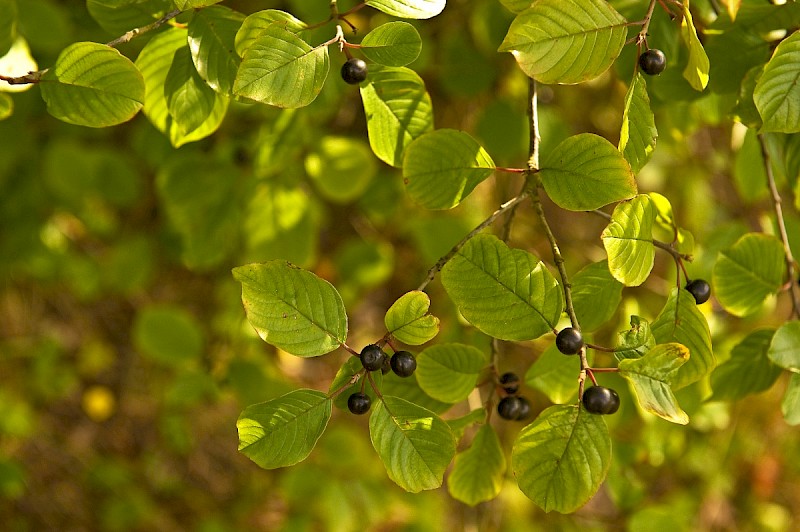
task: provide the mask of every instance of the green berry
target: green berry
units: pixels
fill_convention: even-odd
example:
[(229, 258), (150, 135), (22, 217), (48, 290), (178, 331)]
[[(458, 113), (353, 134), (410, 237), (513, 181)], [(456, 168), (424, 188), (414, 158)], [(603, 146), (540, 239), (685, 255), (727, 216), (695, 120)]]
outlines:
[(705, 303), (710, 298), (711, 290), (709, 283), (702, 279), (696, 279), (689, 281), (684, 288), (691, 293), (697, 304)]
[(392, 371), (400, 377), (410, 377), (414, 372), (417, 366), (417, 363), (412, 353), (405, 351), (397, 351), (391, 356), (390, 363)]
[(499, 377), (499, 383), (503, 388), (505, 392), (509, 394), (514, 394), (518, 392), (519, 386), (519, 377), (515, 373), (511, 372), (507, 372)]
[(376, 371), (381, 369), (387, 356), (380, 347), (374, 344), (370, 344), (363, 348), (360, 355), (362, 366), (368, 371)]
[(666, 59), (665, 55), (661, 50), (655, 49), (648, 49), (639, 56), (639, 66), (644, 73), (648, 75), (657, 75), (663, 72), (666, 67)]
[(571, 327), (563, 328), (557, 335), (556, 340), (556, 346), (561, 353), (569, 355), (577, 354), (584, 345), (583, 337), (580, 331)]
[(341, 69), (341, 76), (344, 81), (349, 84), (358, 84), (367, 78), (368, 70), (366, 62), (358, 58), (349, 58), (343, 65)]
[(369, 411), (371, 404), (371, 400), (369, 396), (362, 392), (355, 392), (349, 396), (347, 402), (349, 411), (354, 414), (361, 415)]
[(606, 415), (615, 413), (618, 409), (620, 405), (620, 400), (617, 392), (612, 389), (601, 386), (594, 386), (584, 390), (582, 398), (583, 405), (587, 412), (594, 414)]

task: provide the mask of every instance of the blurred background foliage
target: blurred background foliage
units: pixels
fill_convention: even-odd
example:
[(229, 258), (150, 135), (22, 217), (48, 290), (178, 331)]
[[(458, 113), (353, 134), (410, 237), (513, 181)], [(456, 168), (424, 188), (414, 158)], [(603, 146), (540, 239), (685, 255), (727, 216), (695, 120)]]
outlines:
[[(503, 174), (487, 181), (458, 208), (442, 212), (425, 212), (405, 198), (401, 176), (370, 153), (359, 92), (335, 75), (346, 58), (333, 51), (331, 74), (320, 97), (309, 107), (293, 111), (234, 103), (219, 131), (210, 138), (175, 149), (141, 114), (125, 126), (96, 130), (68, 125), (48, 116), (36, 89), (13, 95), (14, 115), (0, 123), (0, 518), (3, 530), (188, 530), (206, 532), (237, 530), (794, 530), (800, 504), (800, 437), (784, 422), (779, 405), (786, 382), (732, 405), (707, 402), (707, 382), (680, 391), (678, 399), (693, 421), (685, 428), (640, 415), (621, 378), (603, 375), (603, 381), (621, 392), (623, 407), (609, 421), (614, 442), (613, 468), (598, 496), (573, 516), (544, 515), (514, 487), (513, 477), (497, 500), (471, 508), (449, 498), (445, 488), (416, 495), (407, 494), (389, 480), (369, 441), (365, 420), (339, 410), (309, 460), (288, 470), (264, 471), (237, 452), (236, 418), (243, 407), (303, 386), (325, 391), (347, 353), (306, 360), (280, 353), (258, 339), (246, 322), (232, 266), (285, 257), (331, 281), (343, 295), (351, 322), (350, 345), (358, 347), (382, 337), (382, 314), (398, 296), (416, 287), (439, 257), (522, 185), (518, 177)], [(689, 275), (709, 279), (716, 253), (748, 230), (769, 230), (773, 222), (758, 143), (725, 117), (738, 87), (713, 86), (701, 95), (682, 86), (678, 69), (652, 81), (650, 91), (660, 135), (654, 157), (638, 177), (642, 192), (659, 191), (671, 200), (680, 224), (693, 233), (697, 247)], [(436, 125), (474, 133), (499, 166), (523, 166), (527, 158), (526, 81), (509, 54), (495, 53), (513, 16), (495, 0), (450, 0), (442, 16), (414, 23), (423, 37), (423, 53), (411, 67), (421, 74), (433, 99)], [(547, 152), (570, 133), (595, 132), (617, 143), (626, 88), (636, 57), (630, 45), (612, 70), (589, 84), (541, 88), (542, 151)], [(20, 29), (41, 67), (52, 64), (61, 48), (77, 40), (105, 42), (115, 37), (95, 24), (81, 0), (20, 0)], [(593, 334), (593, 342), (609, 345), (633, 314), (655, 318), (675, 280), (675, 264), (662, 253), (646, 286), (626, 289), (614, 321)], [(605, 221), (590, 214), (570, 213), (545, 205), (571, 273), (605, 256), (599, 237)], [(752, 328), (778, 325), (790, 310), (781, 297), (753, 317), (733, 320), (715, 304), (704, 305), (720, 363)], [(438, 282), (431, 284), (432, 312), (443, 320), (439, 341), (463, 341), (488, 351), (489, 340), (460, 321)], [(223, 4), (246, 14), (263, 8), (283, 8), (310, 23), (328, 17), (328, 1), (228, 1)], [(510, 242), (549, 261), (549, 247), (532, 212), (521, 209)], [(548, 338), (503, 347), (500, 370), (524, 374), (553, 341)], [(678, 58), (677, 28), (659, 9), (650, 30), (651, 44)], [(779, 173), (792, 240), (800, 250), (800, 223), (784, 176)], [(349, 17), (361, 35), (389, 18), (366, 8)], [(735, 68), (733, 51), (714, 41), (706, 43), (713, 64)], [(647, 2), (612, 1), (629, 20), (640, 20)], [(508, 451), (519, 424), (495, 419)], [(525, 386), (535, 414), (551, 403), (547, 396)], [(150, 38), (148, 34), (120, 48), (132, 59)], [(710, 1), (692, 2), (701, 23)], [(319, 41), (330, 38), (332, 27), (318, 29)]]

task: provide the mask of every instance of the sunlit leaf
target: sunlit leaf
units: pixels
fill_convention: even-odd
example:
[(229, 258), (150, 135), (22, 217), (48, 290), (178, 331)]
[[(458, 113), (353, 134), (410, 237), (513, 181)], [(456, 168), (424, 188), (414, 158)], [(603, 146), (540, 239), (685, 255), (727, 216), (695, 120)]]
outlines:
[(782, 402), (782, 411), (785, 421), (790, 425), (795, 426), (800, 425), (800, 373), (792, 373), (789, 383)]
[(303, 107), (314, 101), (321, 90), (329, 70), (328, 46), (313, 48), (295, 34), (278, 25), (270, 25), (245, 49), (234, 85), (234, 94), (259, 102), (285, 108)]
[(539, 173), (546, 192), (551, 199), (562, 208), (575, 211), (586, 211), (596, 209), (613, 202), (631, 198), (637, 193), (637, 187), (630, 166), (621, 153), (605, 139), (593, 134), (584, 133), (570, 137), (563, 141), (543, 158), (541, 169)]
[(553, 406), (546, 409), (530, 424), (521, 430), (514, 444), (512, 454), (512, 468), (520, 488), (526, 496), (546, 512), (555, 511), (562, 513), (570, 513), (581, 507), (596, 493), (607, 474), (611, 459), (611, 442), (607, 426), (602, 416), (587, 413), (582, 407), (571, 406)]
[(390, 15), (402, 18), (419, 19), (429, 19), (441, 13), (445, 6), (447, 0), (366, 0), (365, 4)]
[(658, 317), (650, 325), (653, 334), (658, 344), (675, 343), (681, 344), (688, 348), (690, 353), (689, 361), (680, 368), (676, 376), (672, 378), (672, 389), (679, 389), (702, 378), (711, 372), (716, 364), (715, 356), (712, 350), (709, 326), (704, 316), (698, 309), (693, 296), (687, 290), (674, 288), (671, 292), (668, 300)]
[(411, 143), (406, 150), (403, 165), (403, 176), (407, 191), (414, 200), (429, 209), (448, 209), (456, 206), (473, 191), (476, 186), (492, 174), (495, 165), (488, 153), (468, 133), (447, 129), (440, 129), (423, 135)]
[(618, 333), (618, 342), (614, 352), (615, 357), (619, 361), (632, 358), (639, 358), (645, 354), (657, 344), (656, 340), (651, 330), (650, 324), (645, 320), (637, 316), (631, 316), (631, 329)]
[(620, 361), (618, 366), (621, 376), (625, 378), (633, 385), (636, 397), (640, 405), (644, 410), (677, 424), (687, 424), (689, 419), (686, 413), (680, 408), (670, 386), (672, 381), (680, 367), (686, 363), (690, 356), (689, 351), (684, 345), (674, 343), (656, 345), (640, 358), (628, 358)]
[(510, 248), (502, 241), (492, 235), (480, 234), (470, 239), (445, 266), (442, 271), (442, 283), (464, 318), (483, 332), (494, 337), (507, 340), (531, 340), (553, 330), (562, 312), (564, 299), (560, 286), (543, 262), (524, 250)]
[(431, 346), (417, 355), (417, 367), (416, 374), (419, 385), (428, 395), (442, 402), (453, 403), (464, 400), (475, 387), (481, 370), (486, 366), (486, 358), (480, 350), (474, 347), (463, 344), (452, 343)]
[(235, 37), (235, 48), (236, 52), (239, 56), (243, 56), (245, 52), (254, 41), (262, 34), (264, 30), (273, 25), (277, 25), (289, 31), (297, 32), (305, 28), (306, 24), (295, 17), (291, 14), (283, 11), (272, 9), (268, 9), (253, 13), (246, 17), (237, 33)]
[(383, 65), (397, 67), (404, 66), (414, 61), (418, 56), (422, 47), (421, 39), (416, 29), (410, 24), (403, 22), (391, 22), (380, 25), (365, 36), (360, 45), (360, 50), (367, 58), (376, 63)]
[(502, 487), (506, 468), (506, 460), (497, 434), (492, 426), (487, 424), (481, 427), (475, 435), (469, 448), (456, 455), (453, 468), (448, 478), (448, 491), (454, 498), (471, 506), (493, 499), (499, 494)]
[(423, 490), (434, 489), (442, 485), (444, 472), (455, 454), (455, 441), (448, 425), (432, 412), (401, 398), (386, 395), (375, 405), (369, 421), (370, 436), (373, 446), (383, 462), (390, 479), (407, 491), (415, 493)]
[(749, 334), (731, 350), (730, 358), (715, 369), (711, 376), (711, 386), (713, 390), (712, 400), (737, 400), (747, 395), (763, 391), (771, 387), (782, 372), (781, 368), (773, 363), (768, 356), (770, 344), (775, 333), (775, 329), (757, 329)]
[(332, 401), (322, 392), (308, 389), (298, 389), (275, 399), (266, 402), (248, 406), (241, 414), (237, 422), (237, 427), (239, 434), (239, 450), (264, 469), (272, 469), (293, 465), (305, 459), (312, 451), (317, 441), (324, 431), (330, 418)]
[[(9, 51), (4, 55), (0, 57), (0, 75), (12, 77), (24, 73), (37, 71), (38, 65), (32, 56), (26, 40), (22, 37), (18, 37), (12, 45)], [(26, 91), (32, 88), (35, 84), (10, 84), (3, 80), (0, 80), (0, 91), (5, 92), (21, 92)]]
[(637, 174), (650, 158), (654, 150), (658, 134), (646, 87), (645, 79), (641, 73), (636, 73), (626, 94), (624, 103), (622, 125), (618, 149), (622, 152), (631, 167), (632, 173)]
[(656, 215), (655, 209), (649, 195), (638, 195), (631, 200), (619, 203), (613, 211), (611, 221), (602, 234), (603, 244), (607, 252), (609, 269), (614, 277), (626, 286), (637, 286), (643, 283), (649, 275), (654, 263), (655, 249), (653, 244), (652, 231)]
[(416, 138), (433, 129), (433, 114), (431, 100), (419, 75), (407, 68), (396, 68), (373, 65), (366, 81), (359, 85), (366, 116), (369, 141), (372, 149), (376, 156), (391, 166), (398, 167), (402, 166), (405, 149)]
[(183, 11), (190, 9), (195, 9), (213, 5), (222, 1), (223, 0), (172, 0), (175, 5), (175, 7)]
[(145, 86), (142, 75), (131, 61), (116, 50), (107, 46), (90, 42), (79, 42), (71, 45), (62, 51), (53, 67), (48, 70), (39, 84), (49, 113), (59, 119), (69, 123), (91, 127), (107, 127), (130, 120), (142, 107), (145, 100)]
[(234, 41), (238, 31), (244, 19), (243, 15), (225, 7), (215, 6), (196, 11), (190, 20), (188, 26), (188, 42), (195, 68), (201, 77), (214, 90), (227, 95), (232, 92), (234, 82), (240, 62), (239, 58), (234, 49)]
[(336, 349), (345, 341), (347, 333), (347, 318), (342, 300), (335, 288), (326, 281), (285, 261), (276, 260), (264, 263), (244, 265), (233, 269), (234, 278), (242, 284), (242, 299), (248, 319), (263, 340), (292, 354), (305, 357), (318, 356)]
[(698, 37), (693, 21), (688, 0), (684, 0), (681, 5), (683, 10), (683, 18), (681, 22), (681, 36), (689, 51), (689, 58), (688, 63), (683, 72), (683, 76), (695, 90), (702, 91), (707, 86), (709, 79), (709, 72), (710, 64), (706, 53)]
[(790, 321), (785, 323), (777, 330), (772, 338), (768, 351), (768, 356), (770, 360), (778, 366), (796, 373), (800, 373), (800, 321)]
[(566, 404), (573, 398), (577, 396), (578, 386), (577, 377), (580, 373), (580, 362), (579, 357), (571, 356), (566, 356), (559, 352), (553, 342), (537, 359), (529, 368), (525, 376), (525, 383), (532, 388), (541, 392), (552, 402), (556, 404)]
[(746, 316), (759, 310), (766, 298), (778, 291), (784, 282), (785, 269), (784, 252), (782, 244), (776, 237), (761, 233), (750, 233), (741, 237), (732, 247), (720, 252), (713, 270), (713, 284), (716, 298), (727, 311), (737, 316)]
[(512, 53), (521, 68), (528, 76), (544, 83), (575, 84), (595, 78), (607, 70), (618, 56), (625, 42), (627, 33), (626, 20), (605, 0), (537, 0), (531, 7), (519, 14), (512, 23), (499, 51)]
[(426, 292), (412, 291), (405, 294), (393, 303), (386, 313), (384, 320), (387, 331), (399, 341), (409, 345), (420, 345), (432, 339), (439, 331), (439, 319), (429, 313), (430, 299)]
[(800, 31), (796, 31), (779, 43), (756, 84), (753, 96), (755, 105), (763, 120), (762, 132), (780, 132), (791, 133), (800, 131), (800, 70)]

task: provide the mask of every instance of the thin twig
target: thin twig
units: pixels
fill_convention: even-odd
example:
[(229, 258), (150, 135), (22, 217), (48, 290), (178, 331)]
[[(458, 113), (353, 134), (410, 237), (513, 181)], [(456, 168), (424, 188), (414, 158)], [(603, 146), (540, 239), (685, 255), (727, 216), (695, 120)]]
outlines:
[(492, 223), (500, 216), (524, 200), (528, 197), (528, 191), (524, 192), (501, 205), (495, 212), (477, 226), (459, 242), (446, 254), (439, 259), (434, 266), (430, 268), (426, 278), (416, 290), (423, 291), (429, 283), (433, 281), (436, 275), (455, 254), (472, 238)]
[(766, 171), (768, 184), (771, 193), (773, 206), (775, 213), (780, 236), (783, 246), (789, 284), (788, 290), (790, 294), (792, 305), (792, 316), (795, 318), (800, 318), (800, 305), (795, 288), (795, 263), (789, 241), (782, 210), (782, 199), (777, 188), (774, 177), (771, 163), (765, 140), (763, 135), (758, 135), (760, 145)]
[(171, 11), (152, 23), (129, 31), (123, 35), (105, 44), (110, 47), (115, 47), (121, 44), (127, 43), (136, 37), (142, 34), (156, 29), (176, 17), (181, 13), (181, 10), (177, 9)]

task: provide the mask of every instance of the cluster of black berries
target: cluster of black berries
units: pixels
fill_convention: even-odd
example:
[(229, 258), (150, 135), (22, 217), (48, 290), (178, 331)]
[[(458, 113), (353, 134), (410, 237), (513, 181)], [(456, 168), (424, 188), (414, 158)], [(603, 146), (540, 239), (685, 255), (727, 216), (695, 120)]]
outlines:
[[(384, 374), (391, 370), (400, 377), (408, 377), (412, 375), (416, 369), (417, 364), (413, 354), (407, 351), (396, 351), (390, 358), (378, 345), (370, 344), (363, 348), (360, 354), (362, 366), (369, 372), (381, 370)], [(368, 412), (371, 406), (371, 399), (365, 392), (355, 392), (348, 397), (348, 408), (352, 413), (360, 415)]]
[(526, 398), (521, 396), (517, 395), (519, 388), (519, 378), (515, 373), (507, 372), (500, 376), (498, 382), (507, 395), (500, 400), (497, 406), (497, 412), (503, 419), (510, 420), (523, 420), (529, 417), (531, 409), (530, 404)]
[[(617, 392), (612, 389), (601, 386), (594, 386), (584, 390), (581, 400), (584, 407), (588, 413), (605, 415), (615, 413), (621, 404)], [(560, 352), (566, 355), (573, 355), (579, 353), (585, 344), (582, 335), (580, 331), (571, 327), (566, 327), (557, 334), (556, 341), (556, 346)]]

